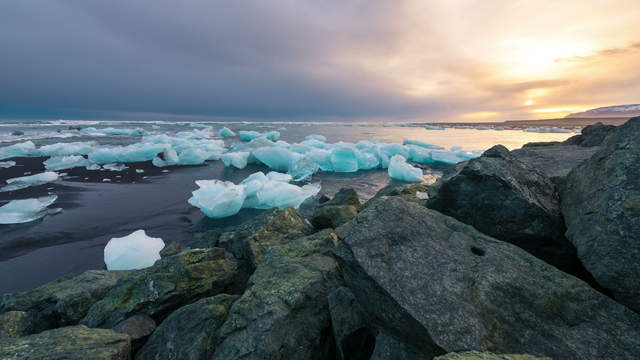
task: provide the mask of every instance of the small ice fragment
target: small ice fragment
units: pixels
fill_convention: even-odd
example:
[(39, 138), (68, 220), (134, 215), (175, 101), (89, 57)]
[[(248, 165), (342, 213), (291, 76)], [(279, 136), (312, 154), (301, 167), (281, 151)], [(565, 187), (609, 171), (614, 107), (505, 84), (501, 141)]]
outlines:
[(161, 171), (164, 173), (168, 173), (169, 171), (170, 170), (165, 170), (167, 169)]
[(58, 180), (59, 176), (57, 173), (49, 171), (34, 175), (12, 178), (6, 180), (7, 185), (6, 185), (0, 189), (0, 192), (20, 190), (25, 188), (42, 185), (51, 182)]
[(90, 165), (89, 160), (79, 155), (72, 155), (68, 156), (55, 156), (50, 158), (43, 162), (45, 169), (50, 170), (61, 170), (85, 166), (85, 167)]
[(103, 178), (102, 181), (105, 182), (109, 182), (112, 180), (108, 178)]
[(52, 204), (57, 200), (57, 196), (53, 195), (44, 197), (19, 200), (13, 200), (1, 207), (0, 208), (0, 224), (13, 224), (30, 222), (44, 217), (47, 213), (47, 207)]
[(427, 192), (424, 192), (416, 191), (416, 196), (418, 199), (425, 200), (429, 198), (429, 196)]
[(423, 174), (421, 169), (413, 167), (413, 166), (407, 163), (405, 158), (400, 155), (394, 155), (390, 160), (389, 164), (388, 171), (389, 176), (393, 179), (410, 182), (421, 182)]
[(142, 169), (135, 169), (136, 173), (144, 173), (144, 170)]
[(153, 265), (160, 257), (159, 253), (165, 246), (164, 241), (160, 238), (154, 238), (147, 236), (144, 230), (138, 230), (122, 238), (112, 238), (107, 244), (104, 249), (104, 261), (108, 270), (131, 270), (147, 268)]
[(243, 169), (247, 166), (249, 155), (250, 157), (250, 152), (230, 152), (222, 155), (221, 158), (225, 166), (232, 166), (239, 169)]
[(86, 168), (88, 170), (100, 170), (103, 168), (100, 165), (96, 164), (89, 164), (91, 165), (87, 165)]
[(218, 131), (219, 136), (224, 137), (233, 137), (237, 135), (233, 132), (233, 131), (226, 127), (224, 127)]
[(14, 161), (7, 161), (3, 162), (0, 162), (0, 168), (8, 168), (12, 167), (16, 165), (16, 162)]
[(227, 182), (218, 180), (199, 180), (195, 182), (200, 188), (192, 192), (193, 196), (188, 201), (189, 204), (199, 208), (207, 216), (213, 218), (223, 218), (237, 214), (241, 209), (246, 197), (244, 185), (236, 185), (231, 182)]
[(126, 165), (122, 164), (114, 163), (109, 163), (111, 164), (107, 164), (103, 165), (103, 169), (113, 171), (122, 171), (129, 168)]

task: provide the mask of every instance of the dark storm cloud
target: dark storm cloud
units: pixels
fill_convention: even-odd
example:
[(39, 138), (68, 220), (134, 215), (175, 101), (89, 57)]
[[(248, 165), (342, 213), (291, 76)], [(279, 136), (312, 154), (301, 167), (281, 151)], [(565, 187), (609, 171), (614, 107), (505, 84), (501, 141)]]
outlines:
[(375, 48), (395, 37), (395, 29), (384, 20), (393, 10), (383, 1), (324, 1), (316, 2), (278, 1), (181, 1), (155, 0), (118, 1), (70, 0), (66, 1), (45, 0), (41, 1), (0, 1), (0, 73), (2, 80), (0, 103), (30, 107), (57, 108), (76, 108), (101, 111), (170, 113), (175, 114), (248, 117), (357, 116), (410, 114), (428, 109), (430, 103), (416, 103), (370, 74), (340, 63), (337, 55), (346, 50)]

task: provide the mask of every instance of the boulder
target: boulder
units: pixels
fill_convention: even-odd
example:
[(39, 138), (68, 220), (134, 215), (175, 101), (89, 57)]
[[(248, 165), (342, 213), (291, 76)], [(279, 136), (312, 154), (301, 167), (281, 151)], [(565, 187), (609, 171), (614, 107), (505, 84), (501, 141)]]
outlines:
[(174, 241), (175, 242), (172, 242), (161, 250), (160, 250), (159, 254), (161, 257), (165, 257), (172, 256), (177, 254), (182, 250), (182, 246), (178, 243)]
[(393, 336), (390, 335), (381, 330), (375, 339), (375, 347), (369, 360), (430, 360), (433, 358), (428, 354), (420, 353), (419, 351)]
[(358, 194), (354, 189), (350, 188), (341, 188), (334, 196), (333, 198), (327, 201), (323, 201), (321, 205), (328, 206), (355, 206), (356, 208), (361, 205)]
[(612, 125), (605, 125), (600, 122), (584, 127), (581, 131), (581, 135), (576, 135), (564, 141), (563, 144), (568, 145), (575, 145), (583, 147), (587, 147), (600, 146), (604, 142), (605, 138), (615, 130), (616, 126)]
[(565, 271), (576, 274), (580, 269), (574, 248), (564, 236), (565, 229), (560, 210), (559, 196), (556, 187), (549, 178), (535, 169), (518, 160), (503, 146), (498, 145), (486, 151), (481, 157), (457, 165), (447, 172), (430, 191), (428, 206), (474, 227), (481, 232), (520, 247), (537, 257)]
[(523, 148), (511, 151), (511, 154), (520, 161), (541, 172), (552, 180), (556, 185), (560, 185), (571, 170), (584, 161), (590, 158), (593, 154), (599, 150), (598, 146), (590, 147), (583, 147), (576, 145), (557, 144), (552, 146), (532, 146), (532, 144), (526, 144)]
[(313, 213), (310, 220), (313, 226), (318, 229), (332, 228), (336, 228), (350, 220), (357, 215), (357, 207), (350, 205), (327, 205), (323, 206), (321, 205)]
[(331, 231), (327, 230), (306, 237), (298, 238), (274, 237), (268, 241), (255, 244), (249, 247), (249, 251), (256, 251), (251, 256), (255, 261), (256, 268), (248, 282), (246, 291), (231, 307), (228, 318), (219, 331), (221, 342), (217, 345), (212, 359), (324, 359), (329, 357), (332, 352), (331, 324), (327, 299), (330, 289), (335, 286), (337, 275), (336, 263), (332, 257), (327, 255), (334, 236)]
[(570, 173), (561, 189), (562, 203), (562, 210), (567, 226), (567, 236), (577, 249), (578, 256), (586, 268), (594, 277), (598, 283), (610, 291), (616, 299), (635, 311), (640, 313), (640, 243), (640, 116), (631, 119), (608, 136), (601, 149), (590, 159), (582, 163)]
[(529, 355), (501, 354), (496, 354), (485, 352), (469, 351), (467, 352), (455, 353), (451, 353), (441, 356), (435, 358), (434, 360), (553, 360), (547, 357), (537, 357)]
[(137, 350), (154, 331), (156, 328), (156, 322), (150, 317), (148, 315), (138, 314), (139, 315), (134, 315), (124, 320), (113, 327), (113, 330), (118, 332), (129, 335), (132, 345), (133, 351)]
[(328, 297), (328, 302), (331, 320), (333, 335), (336, 342), (337, 351), (340, 359), (352, 359), (356, 358), (369, 359), (372, 353), (375, 342), (375, 336), (366, 322), (366, 315), (350, 290), (347, 287), (341, 286), (331, 291)]
[(0, 338), (19, 337), (39, 332), (46, 329), (38, 319), (32, 314), (21, 311), (9, 311), (0, 315)]
[(116, 284), (117, 280), (128, 273), (121, 271), (90, 270), (76, 276), (68, 276), (26, 292), (4, 295), (0, 296), (0, 313), (14, 310), (27, 312), (33, 316), (37, 316), (40, 326), (38, 330), (48, 329), (57, 327), (77, 324), (86, 314), (89, 308), (100, 299)]
[(529, 354), (569, 360), (612, 359), (636, 359), (640, 351), (640, 316), (591, 288), (585, 283), (548, 265), (509, 243), (492, 238), (450, 217), (397, 197), (389, 197), (373, 202), (352, 221), (337, 229), (338, 241), (335, 252), (346, 283), (367, 314), (369, 321), (423, 354), (431, 357), (453, 351), (470, 350)]
[(136, 355), (136, 360), (150, 360), (179, 359), (190, 360), (209, 359), (213, 353), (217, 340), (217, 331), (227, 317), (231, 304), (236, 300), (237, 296), (221, 294), (214, 297), (207, 297), (180, 308), (166, 318)]
[(26, 360), (30, 359), (67, 360), (130, 360), (130, 342), (127, 335), (104, 329), (93, 329), (82, 326), (72, 326), (45, 331), (38, 334), (12, 339), (0, 339), (0, 359), (21, 359)]
[(220, 248), (186, 250), (176, 255), (159, 259), (152, 267), (132, 272), (121, 278), (117, 283), (104, 297), (90, 308), (82, 323), (91, 327), (111, 328), (132, 315), (145, 314), (158, 321), (177, 308), (203, 297), (216, 295), (222, 292), (233, 283), (237, 275), (237, 266), (235, 262), (225, 250)]

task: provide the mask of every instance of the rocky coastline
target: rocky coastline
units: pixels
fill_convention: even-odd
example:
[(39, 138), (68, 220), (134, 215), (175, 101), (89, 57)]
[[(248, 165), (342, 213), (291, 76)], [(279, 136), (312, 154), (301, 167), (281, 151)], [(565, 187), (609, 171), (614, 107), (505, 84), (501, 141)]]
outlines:
[(297, 211), (293, 208), (270, 210), (239, 226), (198, 233), (185, 247), (174, 243), (162, 250), (161, 259), (147, 269), (127, 271), (92, 270), (52, 282), (31, 291), (0, 296), (0, 359), (293, 359), (520, 360), (553, 359), (557, 360), (640, 359), (640, 116), (618, 126), (593, 124), (565, 142), (529, 144), (513, 152), (499, 145), (487, 150), (481, 157), (455, 165), (435, 184), (385, 188), (363, 204), (354, 190), (344, 188), (331, 199), (319, 198), (313, 208)]

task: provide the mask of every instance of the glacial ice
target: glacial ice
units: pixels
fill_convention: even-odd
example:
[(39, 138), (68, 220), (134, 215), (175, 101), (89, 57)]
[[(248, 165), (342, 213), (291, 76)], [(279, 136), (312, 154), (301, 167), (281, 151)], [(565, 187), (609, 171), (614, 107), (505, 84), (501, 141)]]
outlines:
[(13, 191), (22, 189), (41, 185), (58, 180), (59, 176), (56, 172), (47, 171), (39, 174), (7, 179), (6, 182), (8, 184), (0, 188), (0, 192)]
[(289, 173), (292, 177), (294, 181), (303, 181), (308, 179), (316, 173), (317, 173), (320, 168), (318, 163), (306, 157), (301, 160), (295, 163), (289, 171)]
[(173, 166), (178, 164), (180, 160), (176, 151), (172, 147), (167, 147), (164, 151), (153, 158), (152, 163), (154, 166), (159, 167)]
[(232, 166), (239, 169), (242, 169), (246, 167), (248, 163), (248, 159), (251, 153), (249, 152), (231, 152), (222, 154), (221, 159), (226, 166)]
[(355, 148), (342, 144), (340, 144), (333, 149), (330, 156), (331, 163), (334, 171), (337, 172), (354, 172), (358, 171), (358, 160)]
[(147, 133), (143, 129), (139, 128), (134, 129), (118, 128), (111, 128), (113, 127), (99, 129), (92, 127), (87, 127), (89, 128), (84, 128), (80, 130), (80, 132), (88, 134), (118, 135), (139, 136), (145, 135)]
[(57, 199), (57, 196), (53, 195), (44, 197), (18, 200), (13, 200), (3, 206), (0, 207), (0, 224), (14, 224), (30, 222), (41, 218), (47, 215), (47, 207), (54, 203)]
[(239, 135), (241, 140), (246, 141), (250, 141), (256, 138), (263, 137), (264, 137), (272, 141), (276, 141), (280, 138), (280, 133), (277, 131), (272, 131), (264, 133), (262, 133), (255, 131), (239, 131)]
[(305, 140), (314, 140), (322, 142), (326, 142), (327, 141), (326, 137), (322, 135), (312, 134), (305, 137)]
[(108, 270), (133, 270), (146, 268), (152, 266), (155, 262), (161, 258), (159, 252), (164, 248), (165, 244), (161, 238), (154, 238), (147, 236), (144, 230), (138, 230), (126, 236), (119, 238), (111, 238), (104, 248), (104, 261)]
[(103, 169), (111, 171), (122, 171), (128, 169), (128, 168), (126, 165), (118, 163), (109, 163), (111, 164), (106, 164), (102, 166)]
[(303, 155), (294, 152), (282, 147), (273, 146), (275, 147), (270, 147), (260, 148), (254, 151), (253, 154), (255, 158), (273, 170), (284, 172), (288, 172), (292, 168), (295, 163), (303, 158)]
[(237, 135), (233, 132), (233, 131), (226, 127), (224, 127), (218, 131), (219, 136), (224, 137), (233, 137)]
[(200, 188), (192, 192), (192, 196), (188, 201), (189, 204), (199, 208), (207, 216), (213, 218), (223, 218), (237, 214), (241, 209), (246, 197), (244, 185), (236, 185), (231, 182), (216, 180), (199, 180), (195, 182)]
[(389, 176), (393, 179), (410, 182), (421, 182), (423, 177), (422, 170), (414, 167), (408, 163), (404, 157), (400, 155), (394, 155), (390, 160), (389, 164), (388, 171)]
[(87, 155), (95, 149), (99, 145), (95, 142), (71, 142), (69, 143), (59, 143), (41, 146), (38, 150), (39, 156), (59, 156), (82, 155)]
[(14, 161), (3, 161), (5, 162), (0, 162), (0, 168), (8, 168), (12, 167), (16, 165), (16, 162)]
[(90, 161), (84, 157), (79, 155), (71, 155), (67, 156), (54, 156), (50, 158), (43, 162), (46, 170), (52, 170), (54, 171), (68, 169), (78, 167), (86, 167), (91, 165)]
[(26, 142), (18, 143), (8, 146), (0, 148), (0, 160), (2, 160), (14, 157), (27, 157), (36, 156), (37, 152), (35, 144), (31, 140)]
[(272, 180), (264, 184), (263, 188), (257, 192), (258, 204), (257, 208), (268, 209), (276, 207), (282, 209), (290, 206), (296, 208), (297, 208), (301, 205), (303, 201), (310, 197), (317, 195), (321, 189), (319, 184), (308, 184), (301, 187), (291, 184), (279, 182)]
[(159, 153), (165, 150), (165, 144), (145, 143), (137, 143), (132, 145), (122, 146), (107, 146), (101, 147), (89, 153), (88, 157), (90, 161), (97, 164), (120, 163), (137, 162), (150, 161)]
[(443, 147), (435, 145), (420, 141), (417, 140), (403, 139), (403, 145), (413, 145), (428, 149), (443, 149)]
[(445, 128), (441, 126), (431, 125), (426, 125), (423, 127), (427, 130), (445, 130)]

